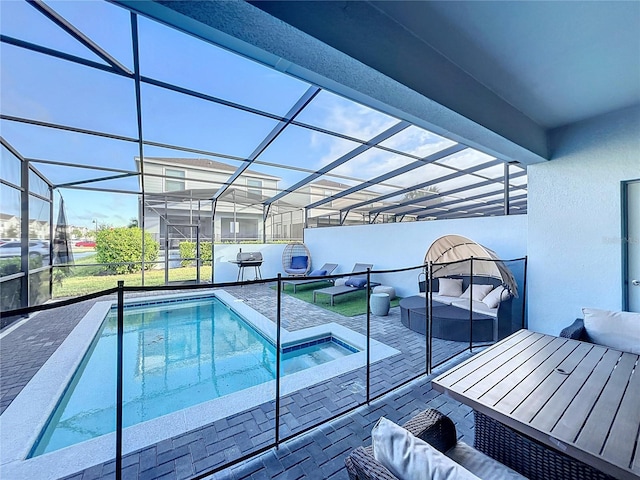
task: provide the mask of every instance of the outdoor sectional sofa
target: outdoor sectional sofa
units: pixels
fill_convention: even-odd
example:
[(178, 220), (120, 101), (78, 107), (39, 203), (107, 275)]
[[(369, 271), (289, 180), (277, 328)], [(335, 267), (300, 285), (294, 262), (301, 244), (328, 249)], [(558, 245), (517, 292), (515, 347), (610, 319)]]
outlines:
[(564, 328), (560, 333), (560, 337), (568, 338), (585, 342), (597, 344), (613, 348), (620, 351), (633, 353), (640, 356), (640, 312), (613, 311), (591, 308), (583, 308), (584, 319), (578, 318), (569, 326)]
[[(452, 296), (444, 296), (439, 294), (440, 290), (439, 279), (435, 277), (431, 283), (433, 301), (432, 306), (433, 319), (431, 325), (433, 337), (454, 341), (470, 341), (470, 317), (473, 322), (473, 342), (491, 342), (505, 337), (521, 326), (514, 326), (513, 303), (512, 295), (501, 301), (496, 308), (489, 308), (484, 302)], [(426, 336), (427, 304), (426, 292), (421, 294), (403, 299), (400, 303), (401, 321), (404, 326)], [(503, 284), (499, 279), (475, 276), (474, 285), (490, 285), (494, 288)], [(462, 291), (466, 290), (470, 283), (470, 277), (463, 275), (455, 275), (446, 278), (462, 279)], [(420, 290), (424, 290), (423, 282)]]

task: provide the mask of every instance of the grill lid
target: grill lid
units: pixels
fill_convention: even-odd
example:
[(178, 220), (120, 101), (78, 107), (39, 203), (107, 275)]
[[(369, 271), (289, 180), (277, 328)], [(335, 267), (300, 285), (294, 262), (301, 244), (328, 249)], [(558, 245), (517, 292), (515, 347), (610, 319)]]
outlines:
[(261, 252), (239, 252), (236, 259), (239, 262), (261, 262), (263, 261), (263, 257)]

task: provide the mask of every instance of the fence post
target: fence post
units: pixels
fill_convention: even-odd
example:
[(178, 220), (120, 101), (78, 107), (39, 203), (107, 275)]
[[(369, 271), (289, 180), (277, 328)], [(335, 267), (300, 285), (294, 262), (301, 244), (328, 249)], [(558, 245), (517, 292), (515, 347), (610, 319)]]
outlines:
[(426, 267), (425, 282), (425, 316), (426, 314), (425, 325), (426, 371), (427, 374), (431, 374), (432, 366), (432, 292), (431, 294), (432, 286), (432, 263), (430, 260)]
[(280, 434), (279, 436), (280, 390), (281, 362), (281, 316), (282, 280), (282, 274), (278, 272), (277, 281), (277, 314), (276, 325), (277, 329), (276, 336), (276, 387), (275, 410), (276, 408), (275, 417), (275, 439), (276, 449), (279, 449)]
[(123, 397), (123, 338), (124, 330), (123, 326), (124, 322), (124, 281), (120, 280), (117, 284), (117, 361), (116, 388), (116, 459), (115, 466), (116, 480), (122, 480), (122, 437)]
[(367, 295), (366, 299), (367, 309), (366, 340), (367, 341), (366, 354), (366, 401), (368, 405), (370, 402), (370, 352), (371, 344), (370, 346), (371, 330), (371, 310), (370, 306), (371, 286), (371, 269), (369, 266), (367, 269)]
[(470, 275), (469, 294), (470, 292), (469, 299), (469, 322), (470, 330), (469, 347), (469, 351), (472, 352), (473, 350), (473, 284), (474, 280), (473, 275), (473, 261), (474, 259), (472, 255), (470, 258)]
[(526, 303), (527, 279), (527, 274), (528, 256), (524, 256), (524, 261), (523, 286), (522, 289), (522, 303), (521, 324), (521, 328), (525, 328)]

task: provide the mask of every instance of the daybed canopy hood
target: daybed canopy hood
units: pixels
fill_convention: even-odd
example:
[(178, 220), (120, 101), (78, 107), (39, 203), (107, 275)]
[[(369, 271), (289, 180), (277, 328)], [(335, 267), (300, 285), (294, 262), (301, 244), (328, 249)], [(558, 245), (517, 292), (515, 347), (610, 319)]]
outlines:
[(436, 278), (454, 275), (470, 275), (470, 261), (463, 261), (473, 257), (473, 275), (500, 279), (509, 289), (513, 295), (517, 297), (517, 284), (510, 270), (493, 251), (465, 237), (458, 235), (446, 235), (435, 240), (428, 250), (425, 256), (425, 264), (432, 262), (432, 276)]

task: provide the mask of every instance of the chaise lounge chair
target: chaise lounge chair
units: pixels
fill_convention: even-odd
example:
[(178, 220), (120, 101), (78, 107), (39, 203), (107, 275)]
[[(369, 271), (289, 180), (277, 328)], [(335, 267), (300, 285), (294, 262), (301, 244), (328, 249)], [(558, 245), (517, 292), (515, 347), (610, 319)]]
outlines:
[[(305, 284), (322, 283), (327, 283), (325, 282), (334, 283), (333, 279), (313, 278), (314, 277), (322, 277), (326, 276), (331, 275), (333, 271), (337, 268), (338, 264), (329, 263), (325, 263), (321, 268), (312, 272), (309, 276), (305, 277), (299, 277), (299, 279), (292, 280), (288, 280), (282, 281), (283, 285), (293, 285), (294, 293), (296, 293), (297, 286)], [(325, 273), (313, 275), (315, 271), (316, 272), (324, 272)]]
[[(316, 290), (313, 293), (313, 302), (316, 303), (317, 294), (322, 294), (330, 296), (330, 305), (333, 306), (335, 297), (367, 288), (369, 285), (366, 284), (367, 278), (365, 274), (358, 275), (353, 275), (346, 278), (345, 284)], [(370, 264), (356, 264), (351, 272), (363, 272), (374, 267)], [(379, 285), (379, 283), (371, 282), (370, 286)]]

